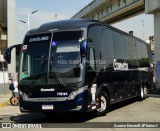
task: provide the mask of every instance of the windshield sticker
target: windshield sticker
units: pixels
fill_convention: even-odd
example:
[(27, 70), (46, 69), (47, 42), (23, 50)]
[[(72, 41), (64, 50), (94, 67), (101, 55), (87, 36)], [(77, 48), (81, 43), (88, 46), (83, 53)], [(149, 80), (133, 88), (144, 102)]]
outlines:
[(80, 47), (75, 45), (71, 45), (73, 46), (59, 46), (58, 45), (57, 50), (58, 54), (60, 51), (61, 53), (64, 52), (76, 52), (80, 51)]
[(27, 45), (23, 45), (22, 51), (23, 50), (27, 50)]
[(57, 46), (57, 41), (53, 41), (52, 44), (52, 46)]

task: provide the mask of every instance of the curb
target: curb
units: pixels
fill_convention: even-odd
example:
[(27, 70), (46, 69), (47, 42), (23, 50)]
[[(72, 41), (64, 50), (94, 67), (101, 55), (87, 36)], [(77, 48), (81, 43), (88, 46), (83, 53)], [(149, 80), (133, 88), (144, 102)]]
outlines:
[(10, 101), (8, 99), (7, 101), (0, 103), (0, 108), (6, 106), (10, 104)]
[(160, 98), (160, 95), (154, 94), (147, 94), (148, 97), (151, 97)]

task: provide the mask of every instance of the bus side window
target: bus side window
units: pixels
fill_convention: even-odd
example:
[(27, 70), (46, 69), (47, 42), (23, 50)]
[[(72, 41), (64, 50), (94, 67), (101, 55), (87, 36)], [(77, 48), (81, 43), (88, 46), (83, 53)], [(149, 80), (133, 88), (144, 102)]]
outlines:
[(89, 48), (89, 62), (88, 71), (95, 71), (96, 70), (95, 61), (95, 52), (93, 48)]

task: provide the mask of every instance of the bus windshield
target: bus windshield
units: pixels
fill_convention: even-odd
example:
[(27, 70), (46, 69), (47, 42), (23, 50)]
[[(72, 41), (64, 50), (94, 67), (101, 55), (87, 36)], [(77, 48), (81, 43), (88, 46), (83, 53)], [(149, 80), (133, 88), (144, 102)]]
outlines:
[(64, 32), (56, 32), (52, 34), (46, 33), (47, 34), (34, 35), (26, 37), (25, 41), (22, 47), (21, 61), (20, 66), (20, 83), (23, 84), (27, 85), (52, 84), (60, 84), (77, 83), (82, 81), (82, 68), (80, 53), (80, 42), (83, 36), (83, 32), (81, 31), (68, 31)]

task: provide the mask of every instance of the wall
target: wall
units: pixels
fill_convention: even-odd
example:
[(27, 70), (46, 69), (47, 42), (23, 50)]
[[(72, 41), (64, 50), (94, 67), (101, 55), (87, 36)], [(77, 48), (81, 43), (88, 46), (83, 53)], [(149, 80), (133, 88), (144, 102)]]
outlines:
[(0, 0), (0, 23), (2, 23), (4, 27), (7, 27), (7, 16), (6, 18), (7, 14), (7, 0)]
[[(0, 94), (8, 93), (9, 91), (9, 78), (8, 71), (3, 71), (5, 72), (1, 71), (0, 72), (0, 79), (1, 77), (0, 82)], [(4, 85), (4, 83), (5, 83), (5, 84)]]
[(145, 13), (150, 14), (154, 14), (154, 36), (155, 52), (155, 76), (156, 88), (160, 88), (160, 0), (145, 0)]
[[(8, 30), (7, 36), (8, 44), (7, 42), (8, 47), (9, 47), (16, 44), (15, 41), (15, 26), (16, 28), (15, 21), (15, 0), (8, 0), (7, 5), (8, 9), (7, 14), (7, 18), (8, 22), (7, 20)], [(8, 65), (8, 71), (11, 73), (15, 73), (16, 71), (16, 66), (15, 49), (13, 49), (12, 52), (11, 64)]]

